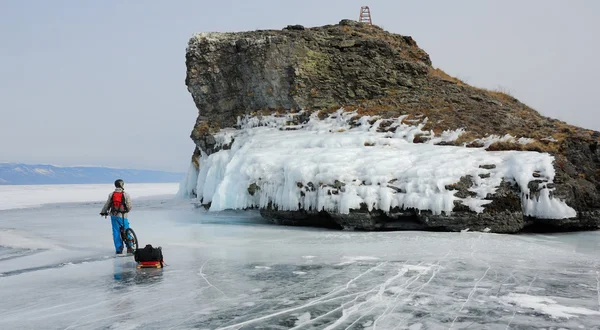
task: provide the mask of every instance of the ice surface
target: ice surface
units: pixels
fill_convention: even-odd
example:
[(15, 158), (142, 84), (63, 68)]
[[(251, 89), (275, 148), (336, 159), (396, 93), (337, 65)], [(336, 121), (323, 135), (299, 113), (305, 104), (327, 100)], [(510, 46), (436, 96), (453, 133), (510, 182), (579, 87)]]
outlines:
[[(24, 208), (53, 203), (76, 202), (84, 202), (105, 201), (110, 193), (114, 190), (114, 185), (110, 184), (105, 185), (95, 184), (69, 184), (67, 185), (0, 185), (0, 210), (19, 208)], [(146, 184), (138, 183), (136, 184), (126, 184), (126, 191), (131, 194), (132, 199), (143, 197), (166, 195), (172, 195), (178, 191), (178, 184), (174, 183), (154, 183)]]
[[(180, 188), (180, 195), (186, 197), (197, 196), (204, 204), (211, 203), (210, 210), (217, 211), (274, 205), (280, 210), (317, 209), (347, 214), (352, 209), (359, 209), (364, 204), (370, 209), (390, 210), (396, 207), (430, 210), (435, 214), (450, 213), (458, 200), (475, 212), (482, 212), (490, 201), (484, 198), (494, 193), (503, 180), (517, 183), (522, 191), (523, 211), (527, 215), (543, 218), (570, 218), (576, 216), (576, 211), (561, 200), (552, 197), (546, 184), (554, 180), (553, 156), (546, 153), (515, 151), (488, 152), (483, 149), (432, 145), (437, 142), (454, 140), (460, 136), (462, 130), (446, 132), (426, 143), (412, 143), (417, 134), (431, 136), (432, 132), (422, 130), (427, 119), (416, 125), (404, 124), (405, 116), (385, 122), (394, 132), (377, 132), (384, 121), (375, 117), (364, 116), (352, 123), (357, 113), (340, 111), (321, 121), (315, 113), (305, 125), (292, 127), (286, 125), (296, 114), (281, 116), (245, 117), (238, 120), (239, 130), (225, 129), (215, 135), (217, 145), (231, 144), (230, 148), (209, 155), (201, 154), (199, 170), (192, 166)], [(449, 185), (453, 185), (466, 175), (473, 176), (475, 197), (461, 198), (455, 196), (456, 191), (445, 189)], [(528, 184), (535, 179), (534, 172), (541, 183), (539, 197), (530, 194)], [(485, 142), (486, 146), (496, 141), (516, 141), (511, 135), (503, 137), (490, 136)], [(254, 183), (258, 188), (251, 194), (249, 189)], [(495, 165), (494, 169), (484, 169), (482, 165)]]
[(35, 208), (0, 210), (0, 329), (420, 329), (592, 329), (600, 324), (599, 232), (570, 233), (553, 235), (501, 235), (475, 232), (453, 233), (409, 232), (352, 232), (278, 226), (267, 223), (255, 212), (208, 212), (193, 207), (186, 201), (139, 199), (129, 219), (141, 242), (162, 246), (167, 267), (161, 270), (152, 269), (138, 270), (130, 258), (113, 258), (109, 221), (96, 215), (101, 202), (78, 204), (53, 204)]

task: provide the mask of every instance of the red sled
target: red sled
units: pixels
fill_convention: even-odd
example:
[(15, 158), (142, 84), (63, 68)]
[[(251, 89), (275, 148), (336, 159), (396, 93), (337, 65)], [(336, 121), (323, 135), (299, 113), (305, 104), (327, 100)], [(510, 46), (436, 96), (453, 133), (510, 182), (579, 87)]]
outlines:
[(160, 261), (146, 261), (142, 262), (138, 262), (138, 264), (137, 268), (161, 268), (163, 267), (163, 263)]

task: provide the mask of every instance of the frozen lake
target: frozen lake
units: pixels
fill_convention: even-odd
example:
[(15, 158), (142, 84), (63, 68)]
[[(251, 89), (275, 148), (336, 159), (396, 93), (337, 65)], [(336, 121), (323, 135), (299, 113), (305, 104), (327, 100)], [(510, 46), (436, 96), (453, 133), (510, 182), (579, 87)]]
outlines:
[[(275, 226), (267, 223), (255, 212), (231, 212), (211, 213), (195, 208), (187, 201), (176, 201), (167, 196), (147, 196), (140, 199), (132, 192), (135, 208), (129, 219), (141, 243), (162, 246), (167, 267), (161, 270), (137, 270), (133, 258), (113, 258), (110, 221), (98, 215), (102, 203), (95, 198), (84, 201), (73, 195), (72, 203), (28, 207), (27, 194), (13, 197), (20, 209), (0, 209), (0, 329), (412, 329), (600, 329), (600, 232), (541, 235), (501, 235), (482, 233), (383, 232), (379, 233), (351, 232)], [(61, 198), (75, 193), (67, 188)], [(102, 189), (101, 200), (111, 191)], [(156, 189), (156, 194), (172, 191)]]

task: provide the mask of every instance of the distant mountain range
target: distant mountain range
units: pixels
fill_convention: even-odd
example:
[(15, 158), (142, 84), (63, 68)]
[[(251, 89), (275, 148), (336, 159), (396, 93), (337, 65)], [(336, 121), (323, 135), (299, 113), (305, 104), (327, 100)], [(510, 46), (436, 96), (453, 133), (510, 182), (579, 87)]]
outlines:
[(121, 169), (101, 167), (61, 167), (50, 165), (35, 165), (11, 163), (0, 163), (0, 185), (30, 185), (53, 184), (90, 184), (111, 183), (119, 178), (123, 179), (126, 183), (156, 183), (179, 182), (183, 179), (184, 174), (171, 172), (148, 170), (126, 169)]

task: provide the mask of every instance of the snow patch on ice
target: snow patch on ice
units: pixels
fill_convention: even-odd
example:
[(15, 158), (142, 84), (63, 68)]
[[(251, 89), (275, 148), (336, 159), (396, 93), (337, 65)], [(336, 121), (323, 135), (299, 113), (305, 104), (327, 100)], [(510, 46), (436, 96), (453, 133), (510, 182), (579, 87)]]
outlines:
[(141, 325), (141, 324), (131, 322), (127, 321), (123, 321), (125, 322), (118, 322), (112, 325), (109, 329), (116, 330), (130, 330), (139, 329)]
[(308, 312), (306, 312), (302, 314), (294, 314), (292, 315), (297, 317), (297, 319), (295, 323), (294, 326), (297, 326), (303, 323), (307, 322), (311, 320), (311, 314)]
[(387, 291), (391, 292), (393, 294), (398, 294), (404, 291), (405, 291), (405, 289), (399, 286), (395, 286), (387, 288)]
[(577, 317), (577, 315), (600, 315), (600, 311), (595, 311), (580, 307), (572, 307), (560, 305), (554, 300), (546, 297), (534, 296), (524, 294), (510, 293), (506, 296), (500, 298), (507, 303), (514, 304), (523, 308), (529, 308), (554, 318), (566, 318)]
[(426, 272), (430, 270), (431, 268), (431, 266), (412, 265), (406, 265), (402, 267), (407, 270), (412, 271)]
[[(365, 116), (358, 118), (356, 113), (340, 110), (321, 121), (314, 112), (308, 121), (289, 130), (289, 124), (302, 112), (276, 116), (247, 116), (238, 118), (237, 129), (223, 129), (214, 136), (219, 144), (231, 144), (229, 148), (209, 155), (203, 153), (198, 159), (199, 169), (192, 165), (185, 181), (181, 183), (179, 195), (185, 197), (195, 197), (204, 204), (211, 203), (210, 211), (274, 206), (281, 210), (322, 210), (346, 214), (352, 209), (366, 208), (388, 211), (394, 208), (429, 210), (435, 214), (449, 213), (453, 210), (455, 201), (460, 201), (474, 212), (481, 213), (491, 201), (484, 199), (490, 194), (494, 194), (503, 180), (516, 183), (522, 192), (523, 210), (526, 215), (543, 218), (569, 218), (577, 216), (575, 210), (559, 199), (550, 197), (552, 189), (545, 186), (554, 180), (553, 156), (546, 153), (519, 151), (486, 151), (482, 148), (470, 148), (433, 145), (441, 141), (453, 141), (462, 131), (444, 132), (424, 143), (413, 143), (414, 137), (430, 134), (423, 130), (426, 118), (416, 125), (404, 124), (406, 116), (384, 120), (377, 117)], [(456, 191), (445, 189), (467, 175), (473, 177), (474, 185), (470, 190), (475, 193), (476, 197), (460, 198), (455, 196)], [(510, 135), (488, 137), (480, 140), (486, 145), (499, 141), (532, 142), (527, 139), (516, 139)], [(534, 179), (542, 180), (539, 196), (531, 196), (527, 185)], [(387, 132), (377, 131), (385, 121)], [(494, 169), (484, 169), (480, 165), (496, 165)]]

